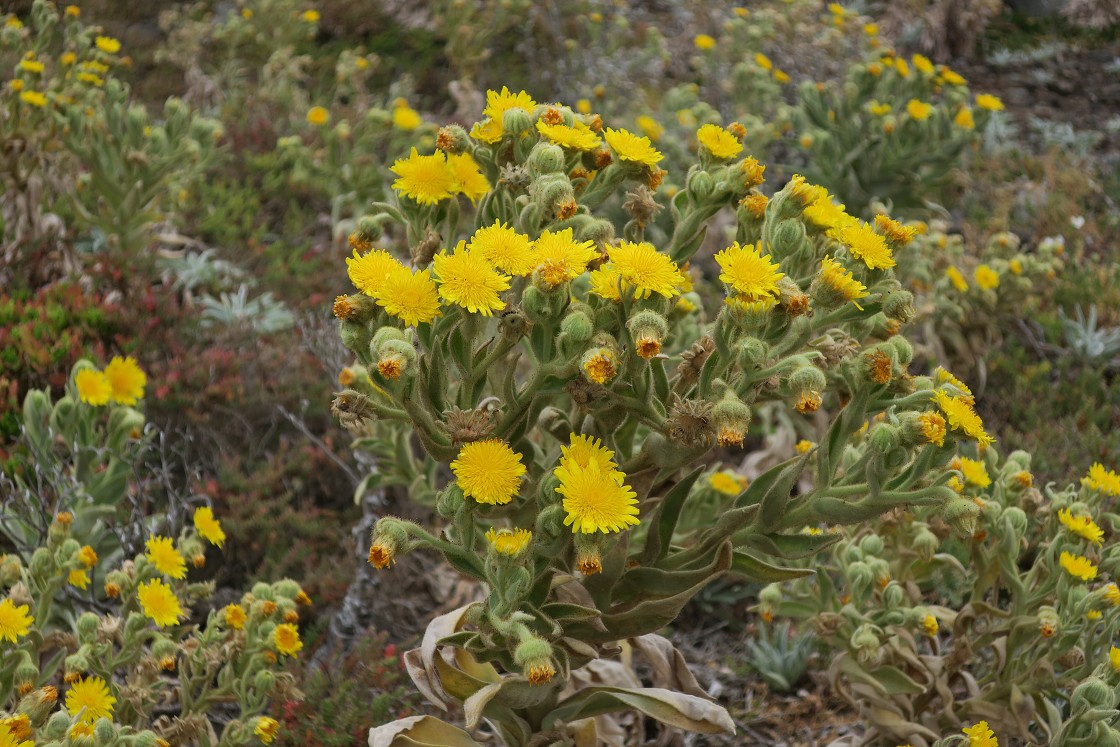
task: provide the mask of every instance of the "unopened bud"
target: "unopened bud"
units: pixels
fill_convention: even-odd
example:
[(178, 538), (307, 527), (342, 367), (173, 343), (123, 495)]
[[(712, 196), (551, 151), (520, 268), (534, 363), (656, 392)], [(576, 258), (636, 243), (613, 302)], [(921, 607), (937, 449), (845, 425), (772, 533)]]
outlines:
[(558, 146), (544, 141), (534, 146), (529, 155), (526, 162), (532, 175), (536, 176), (560, 172), (564, 169), (565, 161), (563, 150)]

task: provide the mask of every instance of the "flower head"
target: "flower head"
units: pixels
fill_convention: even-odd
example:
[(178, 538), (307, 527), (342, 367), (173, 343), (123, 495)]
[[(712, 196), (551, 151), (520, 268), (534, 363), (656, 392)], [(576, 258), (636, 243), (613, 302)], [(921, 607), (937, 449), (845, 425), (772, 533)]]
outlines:
[(698, 142), (716, 158), (725, 159), (733, 158), (742, 151), (743, 145), (731, 132), (715, 124), (707, 124), (700, 127), (696, 134)]
[(1103, 530), (1088, 516), (1074, 516), (1068, 507), (1059, 510), (1058, 517), (1061, 524), (1072, 533), (1081, 537), (1098, 546), (1103, 543)]
[(963, 129), (970, 130), (975, 129), (975, 120), (971, 108), (965, 106), (958, 110), (953, 120), (955, 125)]
[(307, 122), (315, 126), (323, 126), (329, 123), (330, 119), (330, 113), (325, 107), (319, 106), (313, 106), (308, 111), (306, 115)]
[(1001, 111), (1005, 108), (1003, 102), (996, 96), (988, 94), (979, 94), (976, 98), (976, 104), (981, 108), (990, 111)]
[(120, 41), (114, 38), (105, 36), (97, 36), (95, 39), (95, 45), (98, 50), (110, 54), (115, 54), (119, 52), (121, 47)]
[(907, 112), (911, 118), (917, 121), (923, 121), (929, 118), (933, 110), (933, 106), (931, 104), (914, 99), (911, 99), (907, 104)]
[(65, 701), (67, 710), (71, 716), (79, 716), (82, 722), (91, 724), (102, 718), (112, 718), (113, 711), (116, 700), (111, 694), (105, 680), (99, 677), (91, 676), (80, 680), (71, 686), (66, 694)]
[(981, 461), (958, 456), (954, 463), (956, 467), (960, 470), (966, 482), (981, 488), (985, 488), (991, 485), (991, 479), (987, 472), (985, 464)]
[(711, 488), (725, 495), (738, 496), (747, 486), (747, 482), (745, 478), (732, 472), (726, 471), (719, 471), (711, 475), (708, 481)]
[(874, 232), (868, 224), (856, 221), (842, 227), (839, 232), (839, 239), (848, 249), (854, 257), (864, 262), (869, 269), (886, 269), (896, 265), (891, 250), (884, 237)]
[(948, 420), (950, 426), (955, 430), (959, 430), (983, 445), (991, 445), (995, 440), (985, 432), (981, 418), (977, 415), (968, 401), (962, 397), (951, 396), (941, 390), (935, 390), (934, 397), (938, 405)]
[(247, 620), (247, 615), (244, 609), (239, 604), (233, 603), (226, 606), (223, 611), (224, 622), (231, 628), (237, 630), (242, 630)]
[(995, 289), (999, 284), (999, 274), (989, 266), (985, 264), (981, 264), (975, 269), (974, 278), (978, 286), (983, 290), (988, 290)]
[(160, 628), (178, 624), (183, 615), (179, 600), (168, 586), (160, 579), (153, 579), (148, 582), (138, 585), (137, 594), (145, 616), (150, 617)]
[(85, 568), (77, 569), (71, 570), (68, 575), (68, 583), (71, 585), (83, 590), (87, 589), (90, 581), (90, 578)]
[(652, 143), (647, 137), (635, 135), (623, 129), (607, 128), (604, 134), (605, 140), (620, 160), (652, 167), (657, 165), (664, 156), (654, 148)]
[(484, 110), (484, 115), (501, 124), (506, 111), (515, 108), (519, 108), (531, 113), (536, 108), (537, 104), (530, 95), (523, 91), (513, 93), (504, 85), (500, 93), (489, 89), (486, 94), (487, 104)]
[(562, 124), (548, 124), (541, 120), (536, 123), (536, 128), (538, 132), (551, 142), (562, 147), (580, 151), (590, 151), (599, 147), (602, 143), (600, 137), (588, 126), (578, 122), (573, 127)]
[(432, 261), (437, 280), (439, 296), (446, 301), (460, 306), (473, 313), (491, 316), (493, 311), (505, 308), (505, 303), (498, 294), (509, 288), (509, 278), (499, 273), (482, 254), (466, 249), (461, 241), (453, 253), (438, 253)]
[(278, 721), (270, 717), (262, 716), (257, 719), (254, 728), (254, 734), (259, 738), (262, 743), (267, 745), (273, 742), (279, 729), (280, 725)]
[(854, 302), (859, 309), (858, 299), (869, 296), (867, 288), (861, 283), (855, 279), (851, 272), (838, 262), (828, 256), (822, 259), (820, 279), (822, 283), (847, 301)]
[(29, 605), (17, 605), (9, 598), (5, 598), (0, 604), (0, 641), (5, 640), (14, 643), (27, 634), (34, 620), (32, 616), (28, 615)]
[(346, 258), (348, 276), (356, 288), (367, 295), (373, 296), (391, 272), (397, 269), (401, 269), (405, 267), (386, 251), (376, 249), (360, 255), (356, 248), (352, 257)]
[(606, 348), (594, 348), (586, 354), (582, 363), (582, 368), (587, 378), (594, 383), (601, 385), (606, 385), (618, 375), (617, 359), (614, 353)]
[(86, 545), (79, 549), (79, 561), (84, 567), (89, 568), (93, 567), (98, 562), (98, 555), (92, 546)]
[(491, 185), (480, 169), (476, 161), (467, 153), (450, 154), (446, 158), (447, 166), (454, 180), (453, 191), (467, 196), (472, 202), (476, 201), (490, 190)]
[(930, 614), (924, 616), (922, 622), (922, 626), (928, 636), (934, 637), (938, 634), (939, 626), (937, 618)]
[(1120, 476), (1113, 470), (1106, 469), (1100, 462), (1092, 464), (1087, 475), (1081, 479), (1082, 486), (1113, 496), (1120, 496)]
[(564, 497), (563, 506), (566, 512), (565, 525), (571, 525), (574, 532), (587, 533), (620, 531), (629, 526), (639, 524), (636, 493), (619, 478), (620, 473), (615, 470), (607, 471), (600, 468), (598, 462), (592, 460), (586, 467), (570, 462), (559, 466), (553, 471), (561, 483), (557, 490)]
[(110, 386), (109, 398), (115, 403), (127, 405), (135, 405), (143, 396), (147, 380), (146, 376), (139, 366), (135, 358), (130, 356), (125, 358), (116, 355), (104, 369), (104, 375)]
[(514, 451), (505, 441), (495, 439), (466, 443), (450, 466), (464, 495), (478, 502), (492, 505), (509, 503), (520, 489), (521, 477), (526, 473), (521, 454)]
[(720, 280), (728, 284), (742, 299), (753, 301), (778, 295), (778, 282), (785, 274), (778, 271), (779, 265), (771, 261), (773, 256), (761, 254), (761, 245), (743, 247), (736, 242), (729, 247), (716, 254), (715, 259), (723, 271), (720, 275)]
[(593, 241), (576, 242), (572, 227), (555, 232), (545, 230), (534, 242), (535, 261), (538, 268), (552, 268), (560, 278), (560, 282), (576, 278), (586, 270), (588, 263), (600, 256)]
[(400, 177), (391, 185), (395, 191), (414, 200), (419, 204), (434, 205), (453, 196), (457, 189), (458, 184), (455, 173), (449, 168), (446, 155), (443, 151), (437, 150), (433, 155), (420, 156), (416, 149), (412, 148), (409, 157), (396, 160), (389, 170)]
[(695, 47), (699, 50), (704, 51), (708, 51), (716, 47), (717, 45), (715, 38), (707, 34), (697, 34), (694, 38), (693, 42)]
[(967, 291), (969, 287), (967, 282), (962, 273), (955, 266), (951, 265), (946, 269), (946, 276), (949, 278), (950, 282), (957, 291), (962, 293)]
[(146, 543), (146, 558), (162, 573), (174, 579), (181, 579), (186, 577), (186, 567), (184, 558), (176, 549), (172, 540), (166, 537), (150, 535)]
[(201, 536), (215, 546), (221, 547), (226, 539), (226, 535), (219, 522), (214, 516), (212, 508), (204, 506), (197, 509), (193, 516), (193, 523), (200, 536)]
[(668, 299), (680, 294), (678, 287), (683, 281), (682, 273), (668, 256), (659, 252), (653, 245), (646, 242), (637, 242), (622, 241), (619, 245), (608, 248), (609, 262), (617, 272), (626, 288), (634, 287), (634, 298), (648, 298), (654, 291)]
[(561, 466), (574, 465), (585, 468), (591, 463), (595, 463), (604, 471), (610, 471), (616, 469), (613, 459), (614, 452), (606, 448), (598, 438), (586, 435), (579, 435), (571, 433), (569, 445), (562, 445), (560, 462)]
[(1114, 672), (1120, 673), (1120, 648), (1112, 646), (1109, 653), (1109, 662), (1111, 667)]
[(929, 442), (938, 446), (943, 446), (944, 440), (946, 433), (946, 422), (943, 416), (936, 412), (923, 412), (919, 417), (919, 427), (923, 437)]
[(884, 236), (890, 241), (900, 246), (908, 244), (918, 235), (919, 231), (917, 227), (906, 226), (888, 216), (881, 214), (877, 214), (875, 218), (875, 225)]
[(303, 647), (299, 634), (298, 629), (294, 624), (284, 623), (276, 626), (273, 635), (273, 642), (278, 652), (286, 656), (295, 656)]
[(479, 229), (475, 232), (467, 246), (470, 251), (479, 254), (500, 271), (517, 276), (525, 276), (531, 274), (537, 263), (532, 241), (527, 235), (519, 233), (511, 227), (507, 226), (498, 220), (493, 225)]
[(88, 405), (101, 406), (108, 403), (113, 391), (112, 385), (103, 372), (85, 368), (78, 372), (73, 379), (80, 400)]
[(391, 271), (372, 295), (389, 314), (401, 320), (410, 327), (429, 322), (441, 314), (439, 298), (436, 285), (429, 269), (414, 272), (408, 268), (401, 265)]
[(422, 124), (422, 119), (419, 114), (405, 103), (401, 105), (395, 106), (393, 110), (392, 117), (393, 126), (404, 131), (410, 131), (415, 129)]
[(1087, 558), (1063, 551), (1060, 556), (1059, 560), (1061, 567), (1065, 570), (1072, 576), (1083, 581), (1089, 581), (1096, 578), (1098, 570)]
[(514, 556), (520, 554), (529, 543), (533, 533), (526, 529), (496, 529), (492, 527), (485, 535), (488, 541), (497, 553), (508, 556)]
[(988, 726), (987, 721), (981, 721), (974, 725), (963, 729), (963, 733), (968, 736), (968, 747), (998, 747), (998, 741), (993, 732)]

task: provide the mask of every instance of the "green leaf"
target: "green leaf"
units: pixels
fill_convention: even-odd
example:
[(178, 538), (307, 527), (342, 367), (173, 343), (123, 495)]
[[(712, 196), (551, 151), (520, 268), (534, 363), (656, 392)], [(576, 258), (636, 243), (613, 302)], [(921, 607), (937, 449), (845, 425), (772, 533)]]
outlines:
[(665, 724), (685, 730), (704, 734), (735, 733), (734, 723), (725, 709), (716, 704), (698, 697), (658, 688), (589, 687), (581, 690), (564, 701), (544, 718), (543, 725), (546, 729), (569, 723), (577, 720), (620, 711), (636, 710)]
[(733, 556), (730, 572), (748, 579), (767, 583), (787, 581), (812, 575), (815, 571), (808, 569), (784, 568), (770, 564), (742, 551), (736, 551)]
[(655, 527), (657, 531), (648, 533), (642, 559), (644, 564), (650, 564), (665, 557), (669, 551), (670, 545), (684, 505), (692, 487), (703, 470), (703, 467), (698, 467), (682, 479), (665, 494), (655, 509), (651, 526)]
[[(753, 525), (765, 531), (777, 528), (781, 518), (786, 512), (792, 490), (813, 452), (811, 450), (770, 470), (758, 479), (765, 480), (766, 484), (759, 499), (760, 509)], [(759, 481), (757, 481), (746, 489), (748, 495)]]
[(369, 747), (485, 747), (480, 743), (473, 740), (467, 732), (432, 716), (413, 716), (370, 729), (368, 743)]

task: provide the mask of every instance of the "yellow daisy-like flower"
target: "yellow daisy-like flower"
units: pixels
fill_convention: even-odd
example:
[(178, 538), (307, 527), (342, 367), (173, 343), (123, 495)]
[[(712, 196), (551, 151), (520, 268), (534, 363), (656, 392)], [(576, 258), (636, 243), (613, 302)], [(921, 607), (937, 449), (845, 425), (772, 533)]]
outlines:
[(454, 180), (454, 191), (468, 197), (474, 203), (489, 191), (491, 186), (478, 165), (468, 153), (460, 153), (447, 156), (446, 161)]
[(939, 446), (943, 446), (944, 440), (946, 433), (946, 422), (943, 416), (935, 412), (924, 412), (919, 417), (919, 427), (922, 434), (926, 441)]
[(706, 124), (699, 128), (696, 134), (698, 142), (714, 156), (720, 159), (727, 159), (735, 157), (742, 151), (743, 145), (731, 132), (715, 124)]
[(609, 263), (616, 268), (621, 278), (628, 288), (632, 286), (634, 290), (634, 298), (648, 298), (654, 291), (668, 299), (680, 294), (678, 287), (684, 280), (679, 269), (667, 255), (660, 253), (651, 243), (622, 241), (619, 245), (608, 248)]
[(409, 157), (395, 161), (390, 170), (399, 177), (394, 181), (392, 188), (399, 193), (414, 200), (419, 204), (434, 205), (445, 199), (451, 198), (458, 189), (458, 182), (455, 174), (448, 165), (446, 154), (438, 150), (432, 155), (422, 156), (412, 147)]
[(90, 581), (90, 578), (86, 570), (83, 568), (71, 570), (68, 575), (68, 583), (71, 585), (83, 590), (87, 589)]
[(604, 134), (606, 142), (621, 160), (652, 167), (662, 160), (663, 155), (653, 147), (652, 143), (647, 137), (635, 135), (623, 129), (607, 128)]
[(958, 73), (947, 67), (943, 67), (941, 71), (941, 76), (944, 82), (954, 86), (961, 86), (966, 84), (966, 79)]
[(986, 290), (995, 289), (999, 284), (999, 277), (998, 273), (986, 264), (981, 264), (975, 269), (974, 278), (977, 284), (981, 289)]
[(110, 691), (104, 679), (94, 676), (81, 679), (72, 685), (67, 692), (65, 699), (66, 708), (71, 716), (79, 716), (82, 722), (92, 724), (101, 718), (112, 718), (116, 698), (112, 696)]
[(17, 605), (9, 598), (5, 598), (0, 604), (0, 641), (5, 640), (14, 643), (27, 634), (34, 620), (32, 616), (28, 615), (29, 605)]
[(314, 106), (308, 110), (306, 117), (307, 121), (314, 126), (322, 127), (330, 122), (330, 114), (328, 110), (321, 106)]
[(895, 63), (895, 68), (901, 77), (906, 78), (910, 77), (910, 68), (906, 61), (900, 58), (898, 58)]
[(867, 288), (854, 278), (852, 274), (838, 262), (829, 257), (824, 257), (821, 264), (821, 281), (827, 286), (847, 300), (855, 303), (858, 308), (862, 309), (857, 300), (869, 296)]
[(493, 505), (509, 503), (520, 489), (521, 477), (526, 473), (521, 454), (512, 450), (508, 444), (498, 438), (466, 443), (450, 466), (464, 495), (480, 503)]
[(556, 268), (564, 280), (570, 280), (576, 278), (586, 270), (588, 263), (600, 256), (592, 241), (575, 242), (573, 228), (566, 228), (558, 232), (544, 231), (533, 243), (537, 268), (549, 264)]
[(1072, 576), (1083, 581), (1089, 581), (1095, 579), (1099, 569), (1091, 563), (1087, 558), (1064, 551), (1060, 555), (1059, 561), (1062, 568)]
[(639, 523), (636, 493), (617, 477), (616, 471), (603, 471), (596, 462), (592, 461), (585, 468), (571, 462), (557, 467), (554, 472), (560, 483), (557, 492), (564, 496), (563, 505), (566, 512), (565, 525), (572, 526), (573, 532), (588, 534), (600, 531), (604, 533), (619, 531)]
[(176, 625), (183, 616), (183, 612), (178, 599), (169, 586), (160, 579), (153, 579), (148, 582), (140, 584), (137, 589), (137, 595), (145, 616), (151, 619), (161, 628)]
[(737, 496), (747, 487), (747, 483), (746, 479), (736, 474), (726, 471), (719, 471), (711, 475), (708, 481), (711, 488), (724, 495)]
[(589, 288), (590, 292), (609, 300), (616, 302), (620, 302), (622, 298), (621, 293), (622, 278), (620, 270), (612, 264), (608, 263), (589, 273)]
[(1115, 583), (1110, 583), (1105, 588), (1105, 598), (1112, 606), (1120, 606), (1120, 587)]
[(109, 398), (115, 403), (127, 405), (135, 405), (144, 395), (147, 378), (135, 359), (131, 356), (124, 358), (116, 355), (104, 369), (104, 375), (110, 386)]
[(617, 359), (614, 353), (606, 348), (593, 349), (586, 354), (582, 364), (582, 368), (587, 378), (594, 383), (601, 385), (605, 385), (614, 379), (618, 373)]
[(966, 292), (969, 287), (967, 282), (960, 270), (951, 264), (946, 271), (946, 275), (955, 289), (959, 292)]
[(80, 401), (93, 406), (101, 406), (107, 404), (113, 392), (113, 386), (103, 372), (86, 368), (78, 372), (75, 376), (74, 382)]
[(985, 464), (981, 461), (962, 457), (958, 457), (954, 462), (956, 468), (960, 470), (966, 482), (981, 488), (985, 488), (991, 485), (991, 479), (987, 472)]
[(981, 108), (990, 111), (1001, 111), (1005, 108), (1003, 102), (996, 96), (988, 94), (979, 94), (976, 98), (976, 104)]
[(884, 236), (890, 241), (900, 246), (908, 244), (918, 235), (919, 231), (917, 227), (906, 226), (899, 222), (892, 219), (888, 216), (881, 214), (877, 214), (875, 218), (875, 225)]
[(186, 566), (184, 558), (174, 546), (172, 539), (166, 537), (150, 535), (146, 543), (146, 558), (162, 573), (174, 579), (183, 579), (186, 575)]
[(470, 251), (481, 255), (497, 269), (514, 276), (526, 276), (532, 273), (538, 263), (533, 248), (533, 242), (528, 236), (520, 233), (499, 221), (495, 221), (494, 225), (482, 228), (475, 232), (467, 246)]
[(1061, 524), (1071, 532), (1098, 546), (1102, 545), (1104, 532), (1089, 516), (1073, 516), (1069, 508), (1059, 510), (1058, 517)]
[(707, 34), (699, 34), (694, 37), (693, 43), (696, 48), (702, 51), (708, 51), (716, 47), (717, 43), (714, 37)]
[(536, 129), (551, 142), (562, 147), (582, 151), (590, 151), (600, 146), (602, 142), (601, 138), (589, 127), (578, 122), (574, 127), (561, 124), (548, 124), (539, 119), (536, 124)]
[(469, 132), (470, 137), (480, 141), (492, 144), (500, 141), (503, 134), (501, 122), (496, 121), (489, 119), (485, 119), (484, 121), (475, 123)]
[(800, 439), (795, 445), (795, 451), (800, 455), (806, 454), (816, 446), (815, 442), (805, 439)]
[(515, 556), (521, 553), (531, 540), (532, 531), (524, 529), (496, 529), (492, 527), (486, 533), (486, 538), (497, 553), (508, 556)]
[(812, 203), (807, 206), (803, 212), (804, 217), (816, 226), (826, 231), (831, 238), (839, 238), (840, 232), (844, 227), (854, 224), (858, 224), (858, 220), (845, 212), (845, 205), (835, 203), (827, 191), (822, 191)]
[(911, 59), (911, 61), (915, 69), (926, 75), (933, 75), (935, 71), (934, 65), (930, 59), (920, 54), (914, 54)]
[(28, 718), (24, 713), (19, 716), (6, 719), (0, 719), (0, 747), (34, 747), (34, 742), (22, 738), (31, 735), (29, 724), (25, 726), (24, 721)]
[(401, 320), (410, 327), (429, 322), (442, 313), (436, 284), (431, 277), (431, 271), (427, 269), (415, 272), (404, 266), (399, 266), (390, 272), (372, 295), (381, 306), (391, 315)]
[(560, 462), (561, 466), (574, 465), (585, 468), (592, 463), (597, 464), (602, 471), (612, 471), (616, 469), (614, 459), (614, 452), (605, 447), (600, 439), (586, 435), (579, 435), (571, 433), (569, 445), (562, 445)]
[(262, 743), (267, 745), (273, 742), (279, 729), (280, 725), (278, 721), (270, 717), (262, 716), (257, 719), (254, 728), (254, 734), (259, 738)]
[(975, 122), (972, 110), (968, 107), (962, 107), (956, 114), (954, 117), (954, 124), (962, 129), (971, 130), (975, 128)]
[(977, 415), (968, 401), (961, 397), (954, 397), (940, 390), (935, 390), (934, 395), (935, 401), (948, 420), (950, 426), (955, 430), (959, 430), (983, 445), (991, 445), (995, 440), (985, 432), (981, 418)]
[(224, 622), (231, 628), (237, 630), (242, 630), (247, 620), (247, 615), (244, 609), (238, 604), (228, 604), (223, 611)]
[(723, 271), (718, 278), (729, 285), (742, 300), (757, 301), (778, 295), (778, 281), (785, 275), (779, 271), (779, 265), (771, 261), (772, 255), (762, 255), (761, 244), (745, 247), (736, 242), (729, 247), (716, 254), (715, 259)]
[(664, 127), (652, 117), (648, 115), (639, 115), (634, 121), (643, 134), (653, 142), (657, 142), (664, 134)]
[(104, 79), (91, 73), (85, 72), (79, 72), (76, 77), (80, 81), (100, 88), (104, 83)]
[(939, 630), (939, 624), (936, 618), (930, 614), (924, 616), (922, 622), (922, 626), (927, 635), (931, 637), (936, 636)]
[(773, 62), (768, 56), (760, 52), (754, 55), (754, 61), (759, 67), (767, 71), (771, 71), (773, 68)]
[(993, 732), (988, 726), (987, 721), (981, 721), (974, 725), (963, 729), (963, 733), (968, 737), (968, 747), (998, 747), (998, 741)]
[(89, 568), (93, 567), (98, 562), (98, 556), (95, 549), (88, 545), (84, 545), (79, 552), (79, 561), (84, 567)]
[(1081, 480), (1081, 484), (1086, 487), (1095, 490), (1114, 496), (1120, 496), (1120, 476), (1115, 471), (1107, 469), (1100, 462), (1092, 464), (1087, 475)]
[(974, 396), (970, 388), (962, 381), (942, 366), (939, 366), (934, 369), (932, 376), (937, 385), (947, 384), (960, 393), (965, 400), (970, 404), (974, 404)]
[(842, 227), (839, 232), (839, 239), (848, 249), (854, 257), (864, 262), (869, 269), (886, 269), (896, 266), (891, 250), (884, 237), (874, 232), (868, 224), (857, 221)]
[(406, 104), (394, 107), (392, 115), (393, 126), (403, 131), (412, 131), (419, 127), (422, 123), (422, 119), (418, 112), (417, 112)]
[(226, 538), (226, 535), (219, 522), (214, 516), (212, 509), (206, 505), (197, 509), (193, 516), (193, 522), (199, 535), (215, 546), (222, 547)]
[(931, 104), (914, 99), (911, 99), (907, 104), (907, 112), (911, 118), (917, 121), (925, 121), (932, 114), (933, 108)]
[(1114, 672), (1120, 673), (1120, 648), (1112, 646), (1109, 653), (1109, 662)]
[(537, 104), (530, 95), (523, 91), (513, 93), (504, 85), (500, 93), (492, 90), (487, 91), (487, 105), (484, 110), (484, 115), (501, 125), (505, 112), (514, 108), (519, 108), (531, 113), (536, 108)]
[(19, 69), (28, 72), (35, 74), (40, 74), (45, 70), (43, 63), (32, 59), (24, 59), (18, 64)]
[(95, 39), (95, 45), (98, 50), (110, 54), (116, 54), (120, 51), (121, 45), (120, 41), (114, 38), (105, 36), (97, 36)]
[(874, 100), (868, 103), (868, 109), (871, 114), (878, 117), (884, 117), (891, 112), (891, 107), (889, 103), (882, 103)]
[(440, 252), (432, 259), (440, 297), (446, 301), (460, 306), (473, 313), (491, 316), (494, 311), (504, 309), (506, 304), (498, 295), (509, 288), (509, 278), (499, 273), (482, 254), (469, 251), (461, 241), (452, 254)]
[(317, 23), (320, 19), (320, 15), (318, 11), (309, 9), (300, 13), (300, 19), (308, 23)]
[(297, 627), (293, 624), (288, 623), (284, 623), (276, 626), (273, 635), (273, 642), (278, 652), (283, 655), (294, 657), (303, 647)]

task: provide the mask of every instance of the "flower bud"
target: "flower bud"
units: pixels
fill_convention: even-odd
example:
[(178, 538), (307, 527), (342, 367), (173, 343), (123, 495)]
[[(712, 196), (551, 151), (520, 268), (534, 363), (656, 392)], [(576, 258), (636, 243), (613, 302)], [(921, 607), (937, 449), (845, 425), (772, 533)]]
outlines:
[(440, 516), (447, 518), (453, 517), (465, 504), (466, 498), (458, 484), (453, 482), (448, 485), (436, 495), (436, 509)]
[(883, 344), (893, 348), (894, 356), (898, 363), (904, 369), (912, 362), (914, 354), (913, 345), (903, 336), (899, 335), (891, 338)]
[(46, 725), (43, 736), (48, 740), (55, 741), (59, 741), (63, 739), (71, 724), (71, 717), (67, 711), (63, 710), (51, 715)]
[(590, 535), (578, 533), (574, 536), (577, 568), (583, 576), (591, 576), (602, 572), (601, 546), (597, 534)]
[(628, 320), (627, 325), (634, 343), (635, 351), (639, 357), (648, 360), (654, 357), (660, 353), (663, 340), (669, 333), (668, 323), (663, 316), (651, 310), (646, 309), (637, 312)]
[(19, 556), (12, 554), (0, 557), (0, 587), (10, 587), (19, 581), (22, 576), (22, 564)]
[(534, 636), (530, 636), (521, 642), (514, 651), (514, 661), (519, 665), (530, 684), (535, 686), (548, 684), (557, 673), (551, 661), (552, 653), (552, 647), (545, 641)]
[(378, 373), (387, 380), (396, 380), (404, 376), (410, 377), (417, 374), (418, 370), (417, 361), (417, 354), (412, 344), (404, 340), (387, 339), (378, 347), (376, 355)]
[(254, 687), (258, 693), (265, 694), (271, 693), (276, 683), (276, 678), (274, 673), (267, 669), (261, 669), (254, 677)]
[(958, 495), (950, 499), (946, 504), (944, 510), (944, 518), (958, 536), (964, 538), (972, 537), (975, 532), (980, 509), (973, 500)]
[(804, 365), (795, 370), (790, 376), (788, 382), (790, 390), (796, 401), (794, 406), (799, 412), (806, 413), (815, 411), (821, 405), (821, 394), (826, 386), (825, 374), (813, 365)]
[[(526, 162), (532, 175), (537, 176), (556, 173), (563, 171), (565, 163), (564, 153), (561, 147), (547, 142), (542, 142), (535, 145), (529, 154)], [(566, 182), (568, 179), (563, 177)]]
[(362, 360), (368, 354), (371, 336), (368, 324), (349, 319), (340, 321), (339, 330), (340, 337), (345, 347)]
[(881, 555), (884, 549), (884, 543), (881, 537), (876, 534), (871, 534), (861, 539), (860, 546), (861, 551), (866, 555), (877, 556)]
[(747, 371), (755, 370), (764, 367), (768, 357), (769, 349), (766, 343), (754, 337), (746, 337), (738, 344), (737, 357), (740, 367)]
[(720, 446), (735, 446), (742, 448), (752, 415), (750, 408), (738, 398), (732, 390), (728, 389), (727, 393), (714, 407), (711, 414), (712, 422), (717, 434), (717, 441)]
[[(38, 579), (45, 579), (53, 574), (54, 568), (54, 563), (50, 551), (45, 548), (41, 547), (35, 550), (32, 556), (30, 564), (30, 568), (32, 575)], [(51, 527), (57, 526), (57, 522)]]
[(922, 560), (928, 562), (933, 558), (937, 551), (939, 546), (939, 540), (937, 536), (927, 528), (923, 527), (916, 534), (912, 542), (912, 546)]
[(561, 331), (566, 334), (571, 341), (577, 343), (584, 343), (590, 340), (594, 333), (594, 327), (590, 318), (583, 311), (573, 310), (568, 312), (561, 321)]
[(686, 186), (688, 191), (696, 202), (701, 203), (706, 202), (711, 198), (715, 191), (715, 183), (710, 174), (702, 170), (696, 170), (689, 175)]
[(887, 318), (903, 323), (909, 322), (913, 317), (915, 313), (913, 293), (903, 290), (894, 290), (885, 295), (882, 302), (882, 310)]
[(898, 427), (888, 423), (878, 423), (872, 428), (868, 437), (869, 442), (872, 448), (880, 454), (887, 454), (899, 447), (901, 439), (901, 434)]
[(138, 612), (131, 612), (125, 622), (124, 637), (126, 642), (130, 643), (134, 643), (138, 641), (138, 636), (142, 635), (147, 628), (148, 621), (144, 615)]
[[(514, 134), (525, 132), (533, 126), (533, 121), (530, 113), (519, 107), (514, 107), (509, 109), (503, 114), (502, 123), (503, 132)], [(562, 157), (562, 152), (558, 146), (553, 146), (560, 152)]]
[(39, 678), (40, 672), (33, 662), (28, 658), (21, 661), (15, 668), (13, 681), (19, 685), (28, 685), (28, 693), (34, 686), (35, 681)]
[(585, 376), (589, 381), (601, 385), (609, 384), (618, 374), (617, 359), (613, 351), (605, 347), (595, 347), (586, 351), (581, 359), (581, 368)]
[(369, 553), (368, 562), (379, 570), (386, 568), (394, 562), (395, 558), (407, 541), (408, 535), (402, 520), (391, 517), (384, 517), (378, 521), (374, 528), (372, 541)]
[(905, 594), (900, 584), (891, 580), (882, 591), (884, 604), (888, 608), (894, 608), (901, 607), (905, 600)]
[(1116, 701), (1116, 694), (1114, 689), (1098, 677), (1089, 677), (1076, 687), (1071, 698), (1071, 711), (1075, 713), (1098, 709), (1112, 709)]
[(796, 257), (800, 255), (802, 249), (808, 247), (805, 227), (803, 221), (794, 219), (786, 219), (778, 222), (771, 235), (771, 247), (776, 258)]
[(101, 745), (112, 745), (116, 740), (116, 728), (111, 720), (107, 718), (99, 718), (94, 727), (94, 735), (96, 744)]
[(1025, 536), (1028, 528), (1028, 519), (1026, 514), (1022, 509), (1017, 506), (1011, 506), (1002, 511), (1001, 519), (1016, 538), (1021, 538)]
[(880, 647), (880, 640), (875, 627), (868, 624), (864, 624), (857, 628), (850, 640), (851, 647), (856, 650), (857, 657), (860, 662), (864, 664), (870, 663), (874, 658)]
[(862, 561), (858, 561), (850, 564), (847, 569), (847, 574), (851, 588), (854, 594), (861, 596), (870, 589), (874, 578), (874, 573), (870, 565)]
[[(26, 714), (32, 723), (41, 723), (54, 708), (58, 698), (58, 692), (54, 686), (44, 686), (30, 692), (20, 700), (17, 711)], [(67, 725), (70, 717), (64, 713), (67, 717)]]
[(519, 309), (514, 308), (507, 311), (499, 317), (498, 325), (500, 333), (504, 338), (515, 341), (527, 336), (530, 326), (527, 316)]
[(1039, 607), (1038, 618), (1040, 635), (1044, 638), (1052, 638), (1058, 630), (1060, 619), (1054, 607), (1048, 605), (1044, 605)]
[(77, 625), (78, 634), (83, 643), (90, 642), (100, 627), (100, 618), (96, 615), (90, 612), (85, 612), (78, 618)]
[(576, 230), (575, 235), (578, 241), (592, 241), (599, 245), (604, 245), (613, 243), (615, 238), (615, 233), (614, 226), (610, 221), (602, 219), (592, 219), (584, 221)]
[(466, 130), (462, 127), (456, 124), (451, 124), (440, 128), (437, 135), (436, 143), (436, 147), (441, 150), (450, 155), (458, 154), (466, 151), (470, 147), (470, 142)]

